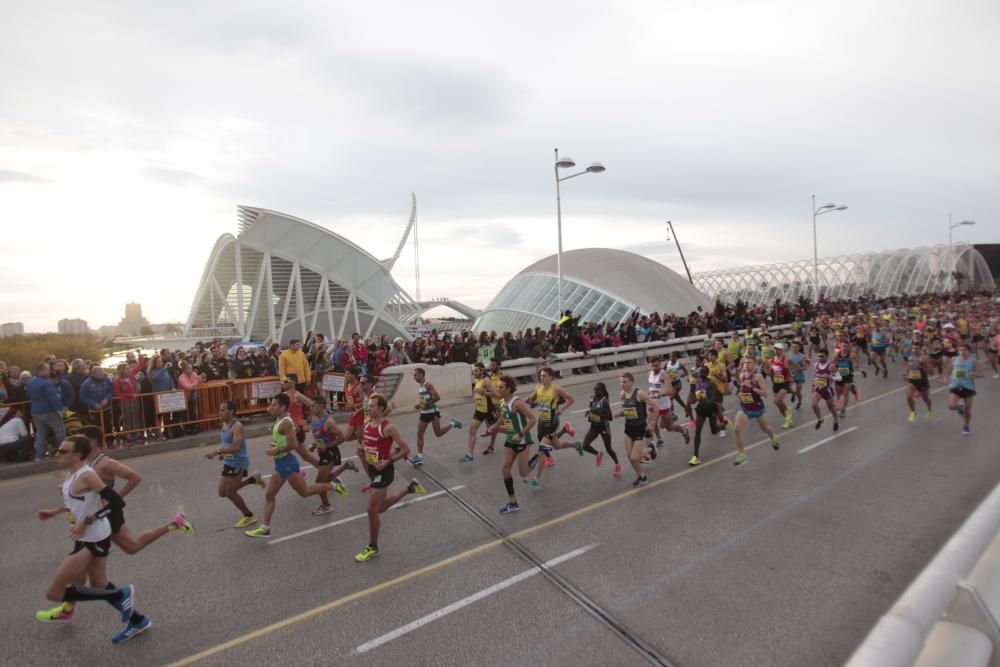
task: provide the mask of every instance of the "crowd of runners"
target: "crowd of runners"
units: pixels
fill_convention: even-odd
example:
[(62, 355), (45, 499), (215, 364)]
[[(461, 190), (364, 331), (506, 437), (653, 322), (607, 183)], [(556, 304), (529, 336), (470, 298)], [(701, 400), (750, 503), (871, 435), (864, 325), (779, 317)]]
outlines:
[[(986, 376), (988, 363), (997, 379), (1000, 342), (1000, 300), (984, 295), (955, 301), (929, 300), (915, 306), (862, 309), (850, 314), (823, 314), (780, 330), (746, 329), (706, 340), (704, 349), (692, 356), (652, 359), (648, 374), (621, 372), (614, 387), (597, 381), (585, 409), (586, 429), (577, 430), (565, 417), (575, 402), (550, 367), (541, 367), (535, 384), (523, 385), (503, 371), (500, 360), (472, 366), (473, 410), (459, 461), (469, 466), (495, 453), (500, 441), (501, 474), (506, 500), (499, 512), (505, 515), (520, 510), (513, 471), (530, 487), (539, 487), (558, 450), (570, 449), (600, 466), (609, 458), (614, 478), (622, 476), (626, 464), (634, 473), (633, 487), (647, 485), (649, 466), (671, 432), (692, 448), (688, 466), (698, 466), (705, 423), (711, 434), (724, 439), (731, 431), (736, 445), (735, 467), (747, 464), (747, 428), (755, 421), (775, 451), (780, 449), (780, 431), (811, 420), (818, 431), (828, 419), (837, 432), (851, 402), (861, 402), (856, 375), (890, 377), (906, 383), (906, 421), (916, 422), (920, 403), (927, 421), (932, 415), (931, 383), (948, 386), (948, 408), (960, 416), (962, 435), (970, 435), (977, 379)], [(345, 393), (349, 417), (338, 425), (323, 397), (309, 398), (287, 382), (285, 392), (272, 398), (268, 410), (274, 421), (267, 457), (274, 460), (268, 480), (251, 469), (245, 434), (231, 401), (220, 406), (223, 426), (219, 447), (205, 456), (223, 461), (217, 495), (230, 501), (241, 515), (233, 526), (252, 538), (270, 538), (279, 492), (286, 482), (302, 497), (319, 496), (319, 504), (310, 514), (319, 517), (332, 511), (329, 493), (348, 495), (342, 474), (365, 472), (369, 531), (368, 543), (354, 558), (363, 563), (379, 555), (380, 515), (409, 494), (427, 494), (418, 480), (412, 478), (391, 490), (402, 461), (417, 469), (426, 462), (428, 428), (438, 439), (464, 427), (458, 419), (442, 420), (439, 394), (420, 367), (412, 372), (418, 388), (416, 452), (390, 418), (390, 401), (373, 390), (373, 378), (353, 367), (346, 371)], [(169, 532), (195, 533), (191, 520), (180, 514), (135, 537), (125, 525), (123, 500), (142, 480), (136, 471), (102, 454), (100, 428), (91, 427), (62, 441), (55, 456), (67, 474), (61, 488), (63, 505), (37, 512), (42, 520), (68, 513), (74, 547), (59, 567), (46, 594), (57, 606), (35, 614), (41, 622), (70, 623), (77, 602), (100, 600), (110, 603), (126, 625), (111, 641), (120, 643), (151, 627), (151, 620), (137, 611), (135, 585), (115, 586), (108, 579), (107, 562), (111, 542), (133, 555)], [(263, 510), (259, 519), (240, 492), (254, 485), (264, 490)], [(315, 467), (315, 479), (308, 483), (300, 459)], [(736, 404), (734, 417), (727, 417), (727, 397)], [(343, 456), (343, 448), (354, 448), (353, 456)], [(116, 491), (117, 478), (126, 484)]]

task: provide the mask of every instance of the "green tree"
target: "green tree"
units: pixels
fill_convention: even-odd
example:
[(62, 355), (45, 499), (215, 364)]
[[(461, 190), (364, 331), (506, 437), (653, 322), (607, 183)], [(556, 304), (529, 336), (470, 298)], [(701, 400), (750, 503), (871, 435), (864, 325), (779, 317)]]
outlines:
[(15, 366), (33, 373), (35, 365), (50, 355), (63, 359), (70, 360), (77, 358), (98, 361), (102, 359), (103, 355), (99, 338), (92, 335), (31, 334), (0, 339), (0, 361), (6, 362), (8, 366)]
[(149, 326), (142, 326), (139, 331), (140, 335), (149, 336), (153, 335), (153, 329)]

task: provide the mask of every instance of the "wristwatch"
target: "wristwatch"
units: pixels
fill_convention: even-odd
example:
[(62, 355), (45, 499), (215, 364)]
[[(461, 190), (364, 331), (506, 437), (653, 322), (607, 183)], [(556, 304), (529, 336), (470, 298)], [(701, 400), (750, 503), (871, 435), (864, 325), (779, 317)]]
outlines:
[(84, 521), (84, 524), (88, 526), (92, 525), (94, 520), (89, 516), (87, 516)]

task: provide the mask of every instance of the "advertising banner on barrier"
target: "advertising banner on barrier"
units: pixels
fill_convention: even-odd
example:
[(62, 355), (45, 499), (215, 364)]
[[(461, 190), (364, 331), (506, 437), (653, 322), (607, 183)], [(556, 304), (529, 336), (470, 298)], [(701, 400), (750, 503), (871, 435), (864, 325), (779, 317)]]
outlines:
[(156, 404), (156, 410), (157, 414), (169, 413), (187, 410), (187, 404), (184, 391), (175, 391), (171, 392), (166, 392), (155, 394)]
[(336, 392), (340, 392), (344, 391), (344, 375), (337, 373), (328, 373), (323, 376), (322, 384), (321, 387), (323, 391)]
[(279, 380), (266, 380), (268, 381), (257, 382), (252, 385), (252, 397), (255, 399), (268, 399), (282, 393), (282, 388)]

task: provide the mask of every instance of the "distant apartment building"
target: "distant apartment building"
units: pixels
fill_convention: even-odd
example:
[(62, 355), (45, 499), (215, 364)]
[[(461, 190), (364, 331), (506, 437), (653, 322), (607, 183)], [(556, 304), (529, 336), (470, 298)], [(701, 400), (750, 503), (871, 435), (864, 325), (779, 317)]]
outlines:
[(74, 318), (76, 319), (61, 319), (58, 323), (58, 334), (85, 334), (89, 333), (89, 328), (87, 322), (82, 319)]
[(125, 316), (118, 324), (116, 333), (122, 335), (136, 335), (140, 333), (143, 328), (151, 326), (148, 320), (143, 316), (141, 303), (128, 303), (125, 307)]
[(24, 327), (22, 322), (12, 322), (10, 323), (6, 323), (0, 324), (0, 338), (10, 337), (24, 334)]

